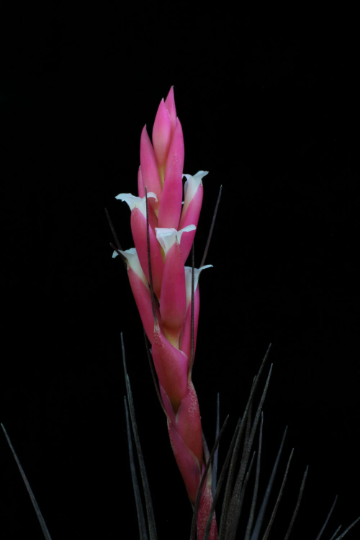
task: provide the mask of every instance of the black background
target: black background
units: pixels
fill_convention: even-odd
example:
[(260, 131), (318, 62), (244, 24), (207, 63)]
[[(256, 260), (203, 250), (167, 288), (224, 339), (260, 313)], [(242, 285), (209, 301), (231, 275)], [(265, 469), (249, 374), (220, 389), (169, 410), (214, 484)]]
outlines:
[[(292, 468), (272, 537), (284, 537), (304, 470), (309, 465), (308, 483), (292, 539), (316, 536), (337, 492), (340, 496), (326, 539), (341, 522), (344, 527), (360, 514), (358, 487), (360, 477), (358, 432), (360, 412), (358, 342), (359, 306), (357, 268), (359, 208), (357, 38), (352, 23), (355, 14), (261, 10), (252, 15), (225, 2), (217, 7), (199, 3), (134, 4), (104, 3), (67, 11), (54, 3), (27, 7), (2, 15), (1, 150), (1, 220), (2, 344), (0, 414), (31, 484), (53, 538), (138, 538), (127, 451), (123, 398), (125, 390), (120, 351), (120, 331), (124, 333), (128, 365), (160, 538), (188, 539), (192, 511), (168, 441), (165, 421), (152, 386), (139, 319), (123, 265), (111, 257), (111, 235), (103, 208), (108, 207), (124, 249), (132, 247), (128, 207), (114, 198), (120, 192), (136, 192), (140, 133), (145, 122), (150, 130), (160, 101), (174, 84), (176, 104), (185, 139), (185, 172), (210, 171), (204, 182), (205, 197), (195, 245), (196, 266), (200, 263), (220, 184), (223, 195), (207, 262), (215, 265), (201, 276), (201, 310), (194, 378), (202, 413), (204, 432), (211, 446), (214, 439), (216, 396), (220, 391), (221, 419), (230, 413), (229, 429), (223, 439), (220, 462), (268, 343), (273, 342), (269, 363), (274, 362), (272, 381), (264, 410), (263, 472), (259, 489), (263, 490), (285, 426), (289, 425), (284, 459), (295, 446)], [(6, 539), (41, 538), (42, 533), (4, 437), (0, 443), (1, 536)]]

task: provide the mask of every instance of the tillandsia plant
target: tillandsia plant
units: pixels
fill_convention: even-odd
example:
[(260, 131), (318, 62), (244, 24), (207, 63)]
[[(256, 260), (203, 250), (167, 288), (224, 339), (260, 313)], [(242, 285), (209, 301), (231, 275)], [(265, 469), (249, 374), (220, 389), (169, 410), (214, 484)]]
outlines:
[[(200, 303), (199, 277), (204, 265), (221, 192), (221, 188), (204, 256), (200, 268), (194, 268), (194, 256), (191, 267), (185, 265), (193, 244), (203, 199), (203, 178), (208, 172), (200, 171), (193, 176), (183, 173), (184, 155), (184, 141), (181, 125), (176, 113), (173, 87), (165, 100), (161, 101), (155, 118), (151, 141), (144, 126), (140, 141), (140, 166), (138, 172), (138, 194), (121, 193), (116, 198), (127, 203), (131, 211), (131, 227), (135, 248), (122, 250), (109, 217), (109, 221), (117, 245), (114, 249), (113, 257), (120, 256), (126, 265), (131, 287), (146, 335), (151, 345), (148, 355), (159, 400), (166, 415), (171, 445), (191, 503), (194, 510), (190, 539), (207, 540), (235, 540), (246, 490), (256, 454), (251, 453), (256, 431), (260, 425), (254, 487), (244, 540), (267, 540), (282, 496), (293, 452), (289, 456), (280, 489), (267, 525), (263, 526), (265, 513), (284, 443), (285, 431), (262, 503), (255, 517), (255, 512), (258, 494), (263, 423), (262, 408), (270, 379), (271, 367), (253, 420), (251, 415), (254, 394), (266, 359), (267, 353), (258, 374), (255, 378), (243, 416), (238, 423), (218, 481), (216, 486), (218, 444), (227, 420), (219, 434), (219, 416), (217, 420), (217, 438), (210, 456), (202, 430), (199, 404), (191, 378), (195, 355)], [(146, 502), (150, 538), (156, 539), (156, 530), (151, 501), (136, 424), (133, 401), (125, 364), (124, 345), (123, 353), (128, 401)], [(135, 470), (127, 405), (125, 401), (131, 467), (139, 524), (140, 539), (147, 539), (144, 515)], [(285, 540), (290, 536), (303, 494), (307, 472), (307, 468), (304, 474), (295, 508), (287, 529)], [(215, 506), (228, 471), (219, 527), (216, 520)], [(336, 499), (316, 539), (320, 540), (335, 505)], [(339, 540), (352, 528), (357, 519), (339, 536), (339, 527), (331, 538)]]
[[(200, 306), (199, 277), (202, 270), (209, 267), (204, 265), (221, 193), (221, 188), (203, 259), (199, 268), (194, 268), (194, 256), (191, 267), (185, 264), (192, 248), (203, 199), (203, 178), (208, 172), (200, 171), (193, 176), (183, 173), (184, 155), (184, 143), (181, 125), (176, 113), (173, 87), (165, 100), (161, 101), (155, 118), (151, 141), (144, 126), (140, 141), (140, 166), (138, 172), (138, 196), (122, 192), (116, 198), (127, 203), (131, 211), (131, 227), (135, 248), (122, 250), (109, 217), (109, 221), (117, 246), (113, 246), (113, 257), (120, 256), (126, 265), (130, 284), (147, 338), (152, 346), (150, 351), (145, 338), (156, 390), (165, 415), (172, 449), (194, 511), (191, 530), (191, 539), (206, 540), (234, 540), (237, 533), (245, 494), (255, 457), (255, 452), (251, 453), (256, 431), (259, 426), (259, 436), (254, 485), (249, 516), (246, 522), (245, 540), (267, 540), (282, 496), (293, 452), (289, 457), (279, 492), (267, 525), (263, 527), (265, 512), (283, 448), (286, 430), (284, 434), (262, 503), (255, 517), (259, 481), (263, 422), (262, 409), (270, 379), (271, 367), (255, 414), (252, 420), (253, 399), (268, 352), (255, 379), (243, 416), (238, 423), (217, 484), (217, 454), (219, 441), (227, 421), (219, 432), (219, 412), (217, 420), (217, 439), (210, 455), (202, 431), (199, 405), (192, 379)], [(150, 538), (156, 539), (156, 530), (149, 491), (136, 424), (133, 401), (125, 364), (124, 345), (123, 353), (128, 401), (146, 501)], [(132, 475), (138, 514), (140, 539), (148, 539), (135, 470), (127, 408), (125, 401)], [(287, 529), (285, 540), (290, 536), (303, 494), (307, 472), (307, 468), (304, 474), (295, 508)], [(219, 528), (215, 513), (215, 507), (228, 470)], [(335, 505), (336, 499), (316, 539), (320, 540)], [(338, 536), (338, 528), (331, 540), (343, 538), (357, 520)]]
[[(155, 120), (151, 142), (145, 127), (142, 132), (140, 146), (140, 167), (138, 173), (138, 195), (121, 194), (116, 197), (127, 203), (131, 210), (131, 227), (135, 248), (122, 250), (108, 214), (109, 222), (115, 238), (114, 257), (118, 255), (125, 263), (130, 283), (143, 325), (149, 361), (158, 397), (166, 417), (171, 444), (193, 511), (189, 540), (235, 540), (241, 531), (243, 540), (268, 540), (283, 494), (293, 454), (292, 450), (284, 467), (281, 485), (272, 505), (271, 513), (267, 514), (274, 480), (280, 465), (286, 434), (285, 429), (260, 505), (259, 501), (259, 485), (263, 430), (263, 406), (269, 384), (272, 368), (271, 366), (257, 405), (254, 398), (268, 357), (269, 348), (254, 379), (242, 417), (239, 419), (218, 478), (217, 471), (217, 457), (219, 442), (227, 424), (227, 417), (220, 431), (218, 405), (215, 443), (210, 453), (202, 430), (199, 404), (192, 380), (200, 305), (199, 276), (205, 265), (206, 256), (220, 198), (221, 188), (202, 262), (198, 269), (194, 268), (193, 242), (203, 200), (202, 178), (208, 173), (203, 170), (194, 175), (183, 175), (184, 147), (182, 128), (176, 114), (173, 87), (166, 99), (161, 101)], [(130, 383), (126, 368), (124, 343), (122, 337), (122, 350), (127, 398), (124, 399), (131, 472), (137, 512), (140, 540), (158, 540), (149, 486), (135, 416), (135, 410)], [(6, 438), (24, 482), (46, 540), (52, 540), (28, 481), (6, 431), (2, 426)], [(284, 540), (288, 540), (292, 532), (304, 491), (307, 472), (306, 468), (293, 512), (288, 518)], [(325, 530), (336, 503), (337, 496), (319, 532), (311, 535), (315, 540), (323, 540)], [(360, 516), (342, 532), (337, 528), (328, 540), (341, 540), (359, 520)], [(134, 453), (132, 445), (133, 433), (140, 470), (143, 498), (137, 478)], [(253, 481), (248, 513), (243, 520), (244, 499), (250, 490), (250, 477)], [(224, 486), (221, 511), (214, 509)], [(184, 265), (192, 249), (192, 266)], [(253, 451), (256, 435), (258, 439), (257, 452)], [(142, 501), (144, 497), (146, 508), (146, 519)]]

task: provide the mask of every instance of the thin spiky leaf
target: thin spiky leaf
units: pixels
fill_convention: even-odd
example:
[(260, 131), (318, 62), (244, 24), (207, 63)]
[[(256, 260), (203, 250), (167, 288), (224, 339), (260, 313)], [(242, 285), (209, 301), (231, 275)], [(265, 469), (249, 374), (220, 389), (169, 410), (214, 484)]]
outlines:
[(124, 344), (123, 335), (121, 332), (121, 343), (122, 355), (125, 378), (127, 396), (129, 407), (131, 423), (134, 436), (135, 444), (139, 463), (142, 485), (144, 493), (150, 540), (157, 540), (157, 534), (153, 508), (150, 490), (144, 461), (136, 421), (134, 403), (129, 379), (126, 368), (125, 349)]
[[(228, 509), (230, 503), (232, 490), (232, 480), (235, 474), (235, 468), (242, 438), (245, 422), (244, 417), (241, 418), (239, 428), (237, 432), (236, 439), (230, 462), (229, 471), (228, 473), (224, 496), (220, 521), (219, 540), (224, 540), (225, 528)], [(245, 415), (249, 411), (245, 408)]]
[(261, 420), (259, 434), (259, 446), (257, 462), (255, 483), (251, 507), (250, 510), (248, 522), (245, 535), (245, 540), (249, 540), (253, 523), (257, 498), (259, 482), (260, 470), (260, 466), (262, 446), (263, 422), (263, 411), (261, 414)]
[(203, 256), (200, 267), (204, 266), (208, 251), (215, 223), (222, 192), (222, 185), (221, 185), (219, 190), (219, 194), (217, 199), (211, 225), (210, 228), (208, 237)]
[(247, 471), (246, 472), (242, 488), (241, 498), (243, 500), (249, 480), (253, 468), (254, 460), (255, 462), (256, 451), (253, 451), (252, 458), (251, 456), (250, 464)]
[(355, 521), (351, 523), (343, 533), (339, 536), (334, 539), (337, 540), (341, 540), (349, 531), (351, 529), (355, 526), (355, 524), (359, 522), (360, 520), (360, 515)]
[(282, 452), (287, 432), (287, 425), (283, 434), (280, 446), (272, 471), (265, 493), (255, 524), (253, 532), (250, 540), (258, 540), (265, 512), (271, 492), (276, 473)]
[[(202, 432), (202, 436), (203, 448), (205, 464), (206, 465), (210, 459), (210, 454), (208, 445), (205, 437), (204, 432)], [(212, 463), (211, 462), (209, 466), (208, 475), (212, 477)]]
[(199, 486), (195, 502), (193, 515), (190, 534), (190, 540), (195, 540), (196, 530), (196, 526), (197, 518), (201, 497), (202, 489), (206, 478), (216, 450), (218, 446), (225, 429), (228, 421), (229, 415), (225, 418), (225, 420), (222, 427), (218, 437), (211, 452), (208, 460), (205, 467)]
[(300, 505), (304, 490), (305, 486), (306, 479), (308, 472), (308, 465), (303, 476), (296, 505), (291, 519), (290, 524), (285, 536), (284, 540), (288, 540), (289, 537), (291, 533), (293, 526), (294, 523), (297, 516)]
[(204, 453), (205, 463), (206, 464), (209, 459), (210, 455), (209, 449), (207, 443), (204, 433), (202, 432), (203, 449)]
[(242, 488), (244, 476), (253, 442), (260, 417), (263, 404), (267, 393), (273, 366), (271, 365), (262, 395), (258, 406), (248, 442), (246, 446), (246, 454), (243, 461), (240, 465), (240, 469), (236, 480), (227, 516), (227, 538), (230, 540), (234, 540), (241, 512), (244, 495)]
[(105, 210), (106, 216), (112, 233), (115, 241), (116, 247), (117, 245), (117, 250), (122, 250), (121, 245), (120, 243), (114, 227), (108, 211), (106, 207), (104, 210)]
[(331, 538), (330, 539), (330, 540), (334, 540), (337, 534), (340, 530), (342, 526), (341, 524), (335, 531)]
[[(249, 467), (246, 473), (242, 488), (242, 493), (241, 497), (243, 498), (246, 492), (247, 487), (248, 483), (252, 470), (255, 458), (256, 452), (257, 451), (254, 451), (251, 458)], [(228, 536), (226, 536), (226, 539), (228, 539)]]
[(242, 489), (243, 493), (242, 494), (243, 499), (244, 497), (251, 473), (255, 461), (256, 451), (255, 449), (252, 454), (249, 467), (246, 473)]
[(44, 536), (46, 540), (51, 540), (51, 537), (35, 497), (28, 481), (20, 462), (14, 449), (10, 439), (5, 428), (3, 424), (1, 425), (9, 447), (12, 453), (28, 493), (40, 525)]
[(323, 533), (330, 518), (333, 511), (338, 498), (338, 496), (337, 494), (330, 510), (322, 527), (318, 535), (315, 540), (320, 540), (321, 537)]
[(224, 497), (222, 510), (220, 523), (219, 540), (224, 540), (227, 515), (231, 497), (232, 486), (232, 482), (235, 472), (235, 466), (240, 448), (241, 441), (245, 424), (254, 393), (256, 389), (271, 347), (271, 343), (270, 343), (261, 364), (257, 375), (254, 379), (249, 396), (241, 422), (231, 459)]
[(134, 456), (131, 438), (130, 424), (129, 419), (128, 407), (127, 406), (126, 398), (124, 395), (124, 402), (126, 422), (127, 435), (128, 445), (130, 464), (131, 475), (134, 494), (136, 506), (140, 540), (148, 540), (147, 532), (142, 501), (141, 499), (139, 485), (137, 477)]
[[(219, 446), (216, 450), (214, 457), (212, 472), (212, 496), (214, 497), (216, 489), (217, 477), (218, 462), (218, 458)], [(220, 412), (219, 393), (217, 393), (217, 406), (216, 421), (216, 425), (215, 440), (217, 439), (219, 432), (220, 416)]]
[[(252, 409), (253, 403), (252, 400), (249, 404), (244, 438), (242, 452), (240, 460), (240, 465), (238, 475), (240, 470), (242, 466), (245, 462), (246, 457), (249, 446), (249, 440), (251, 431), (252, 419)], [(230, 511), (231, 505), (235, 495), (236, 485), (236, 480), (239, 477), (235, 478), (235, 465), (237, 464), (237, 460), (234, 464), (232, 462), (231, 466), (232, 474), (231, 473), (232, 480), (230, 486), (230, 490), (231, 496), (229, 502), (227, 506), (226, 525), (228, 525), (228, 519)], [(253, 378), (253, 384), (255, 384), (256, 377)], [(239, 486), (239, 492), (240, 492), (242, 486)], [(234, 483), (233, 479), (236, 479)]]
[(246, 489), (251, 473), (253, 466), (254, 460), (256, 455), (256, 451), (255, 452), (254, 450), (251, 458), (249, 467), (246, 473), (243, 485), (243, 490), (245, 494)]
[[(242, 452), (240, 460), (240, 464), (243, 463), (249, 439), (251, 429), (252, 411), (252, 406), (253, 404), (251, 400), (248, 407), (246, 422), (244, 439), (243, 444)], [(237, 462), (237, 452), (236, 455), (236, 459), (231, 461), (229, 475), (230, 482), (229, 484), (231, 496), (232, 496), (233, 492), (233, 486), (235, 477), (235, 473)], [(253, 384), (254, 385), (256, 377), (254, 377)], [(240, 448), (239, 443), (240, 441), (237, 442), (239, 448)], [(229, 505), (232, 498), (230, 496)]]
[(241, 422), (241, 418), (240, 417), (232, 438), (231, 443), (226, 456), (225, 461), (222, 468), (217, 486), (213, 499), (212, 505), (206, 527), (203, 540), (207, 540), (210, 533), (211, 526), (213, 514), (215, 510), (216, 503), (218, 499), (222, 487), (223, 481), (224, 483), (226, 473), (233, 451), (237, 437)]
[(253, 401), (251, 401), (249, 407), (248, 415), (247, 420), (245, 435), (243, 446), (243, 450), (240, 462), (241, 464), (244, 460), (249, 446), (250, 437), (252, 428), (252, 419), (253, 405)]
[(268, 525), (266, 529), (263, 537), (262, 540), (267, 540), (273, 523), (276, 516), (277, 510), (280, 502), (287, 478), (289, 469), (293, 454), (294, 450), (294, 448), (293, 448), (290, 454), (282, 482), (274, 508), (269, 521)]

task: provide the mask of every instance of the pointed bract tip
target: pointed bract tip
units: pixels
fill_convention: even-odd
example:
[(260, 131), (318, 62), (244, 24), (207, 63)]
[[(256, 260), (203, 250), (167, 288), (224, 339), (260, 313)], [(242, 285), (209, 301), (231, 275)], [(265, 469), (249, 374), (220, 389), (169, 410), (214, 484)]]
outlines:
[(174, 85), (172, 85), (169, 90), (168, 94), (166, 98), (166, 100), (173, 98), (174, 98)]
[(170, 113), (163, 99), (161, 101), (157, 111), (152, 132), (152, 137), (153, 145), (158, 167), (165, 167), (167, 157), (171, 141), (172, 131), (172, 123)]
[(170, 89), (165, 101), (165, 105), (170, 115), (172, 128), (172, 132), (175, 128), (176, 122), (177, 117), (175, 104), (174, 93), (174, 88), (173, 85)]

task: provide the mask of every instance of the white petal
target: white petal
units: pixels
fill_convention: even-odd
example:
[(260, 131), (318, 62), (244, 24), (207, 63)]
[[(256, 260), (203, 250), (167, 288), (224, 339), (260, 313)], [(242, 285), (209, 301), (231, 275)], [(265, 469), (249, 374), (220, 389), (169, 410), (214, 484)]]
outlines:
[[(146, 209), (145, 196), (142, 198), (133, 195), (129, 193), (127, 194), (123, 193), (125, 194), (120, 194), (117, 196), (115, 198), (127, 203), (131, 211), (135, 208), (137, 207), (141, 211), (144, 216), (146, 216)], [(156, 201), (158, 200), (156, 194), (152, 192), (148, 192), (147, 196), (150, 197), (155, 198), (155, 202)]]
[[(191, 291), (192, 271), (192, 267), (185, 266), (185, 270), (186, 292), (186, 307), (187, 309), (191, 301)], [(194, 293), (198, 285), (199, 276), (202, 270), (206, 269), (207, 268), (213, 267), (213, 265), (205, 265), (199, 268), (194, 268)]]
[(175, 228), (157, 228), (156, 226), (155, 231), (156, 237), (161, 246), (164, 250), (166, 254), (173, 244), (175, 242), (177, 231)]
[(174, 228), (155, 228), (156, 237), (164, 251), (166, 256), (167, 253), (176, 241), (180, 244), (181, 240), (181, 237), (184, 232), (189, 232), (196, 229), (195, 225), (189, 225), (184, 228), (178, 231)]
[(202, 178), (208, 174), (208, 171), (198, 171), (194, 176), (186, 174), (182, 175), (187, 179), (184, 184), (184, 206), (182, 212), (184, 216), (188, 206), (196, 192), (198, 188), (202, 183)]
[(124, 256), (126, 260), (128, 265), (142, 280), (147, 287), (148, 289), (148, 285), (146, 277), (141, 267), (137, 253), (136, 248), (131, 248), (125, 251), (119, 250), (120, 253)]

